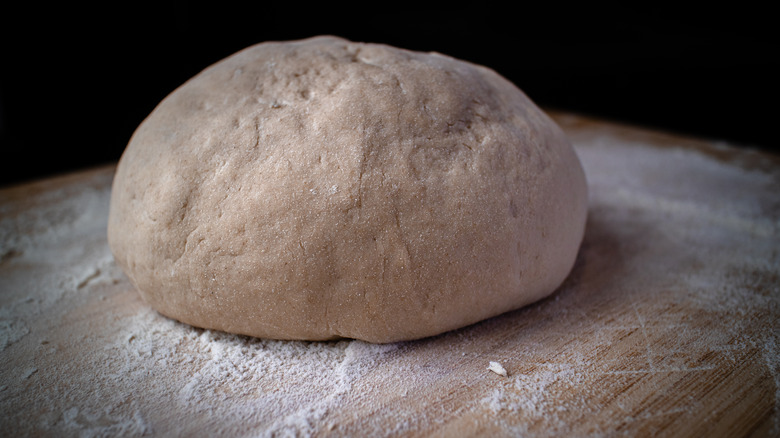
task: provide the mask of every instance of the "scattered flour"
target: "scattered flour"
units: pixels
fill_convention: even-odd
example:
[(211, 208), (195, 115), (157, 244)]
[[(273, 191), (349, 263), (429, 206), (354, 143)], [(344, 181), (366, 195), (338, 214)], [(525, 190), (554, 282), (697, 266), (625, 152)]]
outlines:
[[(590, 219), (579, 261), (569, 279), (553, 297), (526, 308), (435, 338), (399, 344), (375, 345), (357, 341), (291, 342), (256, 339), (194, 328), (163, 317), (148, 308), (115, 265), (104, 239), (112, 168), (87, 174), (78, 182), (62, 182), (27, 198), (0, 191), (0, 431), (0, 435), (141, 436), (145, 435), (266, 437), (351, 436), (490, 435), (494, 436), (637, 435), (643, 432), (684, 430), (690, 424), (717, 426), (727, 419), (712, 397), (730, 391), (740, 401), (751, 387), (768, 389), (758, 405), (729, 405), (732, 412), (766, 411), (774, 431), (780, 431), (780, 374), (777, 323), (780, 318), (780, 203), (773, 189), (780, 181), (780, 169), (771, 166), (749, 170), (699, 152), (672, 147), (659, 149), (612, 135), (573, 137), (588, 176), (591, 193)], [(505, 379), (485, 373), (485, 362)], [(753, 367), (741, 377), (733, 377), (746, 366)]]

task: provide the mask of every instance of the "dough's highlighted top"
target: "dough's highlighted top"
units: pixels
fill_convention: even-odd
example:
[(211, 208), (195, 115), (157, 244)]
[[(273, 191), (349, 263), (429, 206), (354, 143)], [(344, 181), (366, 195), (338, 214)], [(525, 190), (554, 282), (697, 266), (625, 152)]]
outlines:
[(334, 37), (319, 37), (300, 41), (262, 43), (243, 50), (204, 70), (165, 98), (135, 132), (119, 164), (112, 192), (108, 237), (114, 257), (148, 303), (163, 314), (196, 326), (267, 338), (321, 340), (343, 337), (385, 343), (431, 336), (515, 309), (554, 292), (571, 270), (583, 235), (587, 206), (586, 179), (576, 155), (562, 131), (514, 85), (490, 69), (438, 54), (413, 52), (384, 45), (357, 43)]

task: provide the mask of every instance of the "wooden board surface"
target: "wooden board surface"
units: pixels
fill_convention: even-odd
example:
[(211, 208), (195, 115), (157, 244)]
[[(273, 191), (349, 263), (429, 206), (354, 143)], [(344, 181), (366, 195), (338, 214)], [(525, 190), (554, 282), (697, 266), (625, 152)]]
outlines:
[[(730, 436), (779, 436), (780, 428), (780, 159), (760, 153), (563, 114), (554, 114), (573, 141), (587, 173), (590, 191), (589, 219), (578, 261), (567, 282), (551, 297), (527, 307), (454, 332), (418, 341), (378, 346), (357, 341), (321, 342), (269, 341), (200, 330), (167, 319), (150, 310), (114, 264), (106, 244), (105, 229), (113, 166), (0, 190), (0, 436)], [(500, 362), (509, 374), (504, 377), (487, 370), (490, 361)]]

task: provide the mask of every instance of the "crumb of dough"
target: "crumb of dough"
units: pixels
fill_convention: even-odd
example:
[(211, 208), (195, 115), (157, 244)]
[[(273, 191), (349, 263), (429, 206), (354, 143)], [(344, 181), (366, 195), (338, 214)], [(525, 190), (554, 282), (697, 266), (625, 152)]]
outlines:
[(506, 369), (499, 363), (494, 361), (490, 361), (489, 366), (487, 369), (494, 372), (495, 373), (505, 377), (508, 375)]

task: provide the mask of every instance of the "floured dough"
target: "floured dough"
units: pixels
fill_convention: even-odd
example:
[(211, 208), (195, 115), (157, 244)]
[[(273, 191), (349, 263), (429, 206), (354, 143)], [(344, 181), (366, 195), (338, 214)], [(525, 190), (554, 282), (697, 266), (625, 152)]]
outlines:
[(575, 153), (560, 129), (515, 86), (489, 69), (438, 54), (417, 53), (382, 45), (355, 43), (331, 36), (305, 40), (254, 45), (208, 68), (169, 95), (137, 129), (119, 163), (112, 192), (108, 236), (114, 257), (147, 302), (161, 313), (196, 326), (267, 338), (321, 340), (345, 337), (380, 342), (414, 339), (444, 332), (523, 306), (554, 292), (571, 270), (584, 233), (587, 198), (585, 177)]

